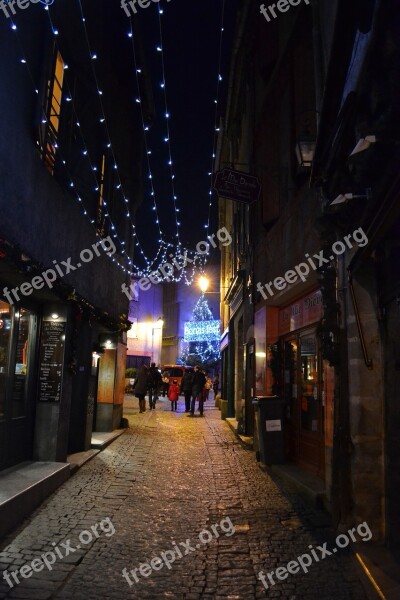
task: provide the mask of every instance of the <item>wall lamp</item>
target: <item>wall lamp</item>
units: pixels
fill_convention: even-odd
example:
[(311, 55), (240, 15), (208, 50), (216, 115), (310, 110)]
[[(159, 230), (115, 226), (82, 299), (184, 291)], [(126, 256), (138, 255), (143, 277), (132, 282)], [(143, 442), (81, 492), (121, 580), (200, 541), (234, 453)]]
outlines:
[(308, 131), (304, 131), (306, 132), (301, 133), (297, 140), (295, 149), (296, 153), (297, 160), (301, 169), (307, 169), (311, 168), (314, 158), (316, 146), (316, 141), (315, 137)]

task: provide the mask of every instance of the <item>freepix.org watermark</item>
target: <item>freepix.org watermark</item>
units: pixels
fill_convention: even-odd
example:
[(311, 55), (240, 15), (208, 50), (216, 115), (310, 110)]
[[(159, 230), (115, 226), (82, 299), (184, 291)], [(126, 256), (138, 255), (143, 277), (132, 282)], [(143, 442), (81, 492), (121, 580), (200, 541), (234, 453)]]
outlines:
[(0, 0), (0, 8), (3, 12), (7, 19), (12, 15), (16, 15), (17, 13), (15, 9), (15, 4), (19, 9), (24, 10), (30, 6), (30, 4), (35, 4), (40, 3), (49, 6), (53, 4), (54, 0)]
[[(79, 256), (80, 260), (76, 265), (72, 265), (70, 256), (66, 261), (61, 261), (61, 265), (65, 268), (65, 273), (57, 260), (53, 260), (54, 268), (46, 269), (40, 276), (36, 276), (32, 278), (31, 282), (25, 282), (9, 291), (8, 287), (4, 287), (2, 292), (8, 303), (12, 305), (15, 301), (20, 302), (19, 293), (27, 297), (35, 290), (40, 290), (46, 285), (51, 289), (58, 276), (60, 278), (81, 267), (83, 263), (88, 263), (92, 261), (95, 255), (98, 257), (102, 255), (98, 247), (99, 245), (107, 255), (112, 256), (116, 251), (116, 247), (110, 236), (92, 244), (91, 248), (85, 249), (81, 251)], [(11, 296), (11, 293), (14, 297), (14, 300)]]
[[(71, 545), (71, 538), (59, 544), (52, 542), (55, 551), (49, 551), (40, 555), (40, 558), (36, 558), (17, 569), (13, 571), (9, 572), (7, 570), (3, 571), (3, 578), (11, 588), (20, 583), (20, 578), (26, 579), (32, 576), (34, 572), (37, 573), (41, 571), (46, 567), (50, 572), (55, 562), (59, 559), (63, 559), (78, 550), (83, 546), (92, 542), (94, 538), (99, 538), (103, 532), (108, 538), (115, 534), (115, 528), (109, 516), (94, 525), (88, 530), (84, 530), (80, 532), (78, 538), (79, 542), (75, 547)], [(100, 533), (98, 530), (100, 527)]]
[(147, 563), (142, 563), (136, 568), (129, 571), (125, 568), (122, 571), (122, 575), (131, 588), (134, 582), (139, 583), (139, 577), (138, 572), (142, 577), (147, 578), (151, 575), (153, 571), (160, 571), (165, 565), (168, 569), (172, 569), (172, 564), (178, 559), (182, 558), (199, 549), (203, 545), (210, 543), (215, 536), (216, 539), (220, 537), (220, 533), (217, 528), (228, 537), (232, 536), (235, 532), (235, 527), (230, 518), (227, 517), (221, 520), (219, 524), (215, 524), (210, 527), (211, 531), (205, 529), (199, 533), (198, 539), (200, 543), (195, 543), (192, 547), (190, 538), (183, 542), (176, 543), (172, 541), (172, 549), (167, 550), (160, 552), (160, 556), (155, 556)]
[[(131, 282), (130, 289), (124, 282), (120, 288), (130, 301), (134, 299), (137, 286), (143, 291), (148, 291), (152, 284), (156, 285), (165, 281), (169, 282), (174, 275), (175, 269), (179, 271), (186, 267), (189, 263), (193, 264), (195, 259), (190, 259), (187, 255), (187, 250), (185, 253), (175, 256), (172, 254), (168, 255), (172, 258), (171, 263), (165, 263), (147, 277), (144, 277), (137, 281)], [(218, 244), (215, 240), (216, 237), (223, 246), (229, 246), (232, 242), (232, 238), (225, 226), (223, 227), (215, 234), (209, 235), (206, 241), (201, 241), (197, 243), (196, 248), (197, 253), (201, 255), (209, 254), (210, 246), (216, 248)]]
[[(124, 11), (128, 17), (131, 16), (131, 10), (135, 14), (137, 14), (137, 5), (141, 8), (145, 8), (149, 7), (153, 3), (159, 3), (160, 0), (121, 0), (121, 7)], [(168, 3), (171, 0), (167, 0)]]
[(343, 238), (346, 243), (339, 241), (335, 242), (332, 246), (332, 254), (328, 257), (324, 257), (324, 251), (322, 250), (311, 258), (307, 252), (305, 255), (307, 262), (300, 263), (292, 269), (287, 271), (283, 277), (278, 277), (266, 284), (258, 282), (256, 288), (257, 290), (265, 300), (268, 299), (267, 291), (271, 298), (275, 293), (272, 288), (274, 287), (277, 292), (285, 289), (288, 284), (294, 284), (300, 280), (305, 282), (310, 272), (310, 266), (314, 271), (334, 260), (336, 256), (343, 254), (348, 249), (354, 248), (351, 239), (352, 238), (360, 248), (368, 244), (368, 238), (361, 227)]
[(281, 13), (287, 12), (292, 6), (294, 7), (299, 5), (300, 3), (304, 1), (306, 5), (310, 5), (310, 0), (278, 0), (278, 2), (270, 5), (267, 8), (264, 3), (260, 5), (260, 12), (265, 18), (269, 22), (271, 22), (271, 17), (276, 20), (277, 16), (276, 9)]
[[(304, 573), (308, 573), (309, 567), (315, 562), (319, 562), (327, 557), (334, 555), (340, 549), (344, 549), (349, 545), (350, 541), (354, 542), (358, 542), (355, 531), (364, 543), (372, 539), (372, 533), (367, 523), (364, 522), (355, 528), (349, 529), (347, 534), (341, 534), (336, 537), (336, 547), (328, 550), (326, 541), (322, 546), (318, 546), (314, 549), (313, 545), (309, 545), (310, 553), (303, 554), (296, 559), (287, 563), (285, 567), (280, 567), (266, 574), (262, 570), (258, 574), (258, 578), (262, 583), (265, 589), (276, 584), (277, 582), (286, 580), (288, 576), (298, 574), (301, 568)], [(273, 580), (275, 576), (278, 581)]]

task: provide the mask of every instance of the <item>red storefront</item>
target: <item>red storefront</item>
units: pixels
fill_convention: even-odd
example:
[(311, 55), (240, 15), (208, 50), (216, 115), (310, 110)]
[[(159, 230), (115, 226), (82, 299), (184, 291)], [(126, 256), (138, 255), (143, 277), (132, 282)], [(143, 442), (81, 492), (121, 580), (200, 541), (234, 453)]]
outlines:
[(332, 446), (333, 412), (333, 370), (326, 361), (322, 361), (319, 340), (317, 334), (317, 325), (323, 316), (322, 297), (320, 290), (315, 290), (279, 310), (279, 328), (280, 348), (283, 358), (283, 392), (286, 405), (285, 441), (287, 458), (322, 478), (325, 473), (325, 446)]
[(285, 404), (285, 454), (288, 462), (293, 462), (317, 476), (324, 478), (326, 465), (326, 447), (332, 447), (333, 439), (333, 415), (334, 371), (327, 362), (322, 360), (317, 332), (317, 327), (323, 315), (322, 296), (318, 288), (310, 292), (287, 305), (280, 307), (265, 307), (256, 313), (256, 392), (268, 394), (277, 393), (283, 397)]

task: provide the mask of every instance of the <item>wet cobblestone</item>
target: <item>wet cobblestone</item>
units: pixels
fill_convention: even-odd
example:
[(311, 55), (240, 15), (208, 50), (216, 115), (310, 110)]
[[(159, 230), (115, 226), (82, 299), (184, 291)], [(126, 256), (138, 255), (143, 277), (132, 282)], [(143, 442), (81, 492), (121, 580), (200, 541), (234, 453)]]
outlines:
[[(333, 543), (334, 535), (324, 524), (320, 514), (302, 503), (299, 497), (283, 489), (257, 466), (253, 453), (243, 448), (220, 417), (220, 412), (208, 405), (205, 418), (188, 418), (184, 412), (172, 413), (166, 401), (158, 403), (156, 411), (139, 414), (136, 409), (128, 411), (130, 427), (125, 434), (83, 467), (7, 538), (0, 548), (0, 569), (15, 570), (69, 539), (75, 548), (79, 533), (109, 517), (117, 532), (109, 538), (104, 534), (65, 558), (57, 560), (50, 570), (36, 572), (11, 588), (3, 578), (0, 583), (0, 598), (18, 598), (22, 600), (45, 600), (54, 598), (68, 600), (126, 599), (131, 598), (155, 600), (243, 600), (255, 598), (277, 598), (291, 600), (365, 600), (366, 596), (360, 583), (350, 548), (311, 566), (308, 574), (291, 575), (266, 591), (256, 576), (259, 571), (269, 572), (305, 553), (310, 544)], [(122, 569), (132, 570), (187, 540), (200, 547), (175, 561), (169, 569), (154, 570), (145, 576), (137, 572), (138, 583), (131, 576), (132, 586), (122, 577)], [(229, 537), (222, 532), (206, 544), (198, 544), (199, 534), (228, 517), (238, 530)]]

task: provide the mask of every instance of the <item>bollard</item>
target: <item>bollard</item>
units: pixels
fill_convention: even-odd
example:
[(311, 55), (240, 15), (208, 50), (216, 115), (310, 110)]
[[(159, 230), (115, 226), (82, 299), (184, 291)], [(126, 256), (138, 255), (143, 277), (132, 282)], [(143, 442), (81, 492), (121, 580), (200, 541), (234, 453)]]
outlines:
[(224, 400), (222, 399), (220, 400), (221, 412), (221, 419), (224, 420), (227, 418), (228, 414), (228, 400)]

